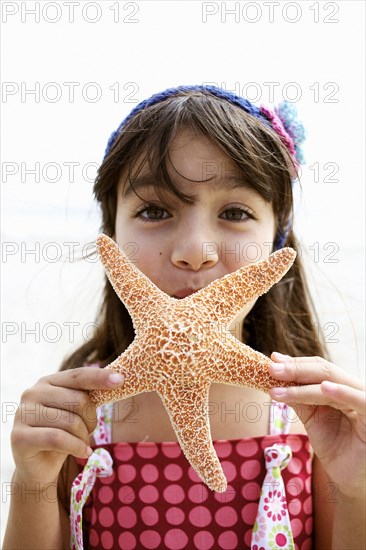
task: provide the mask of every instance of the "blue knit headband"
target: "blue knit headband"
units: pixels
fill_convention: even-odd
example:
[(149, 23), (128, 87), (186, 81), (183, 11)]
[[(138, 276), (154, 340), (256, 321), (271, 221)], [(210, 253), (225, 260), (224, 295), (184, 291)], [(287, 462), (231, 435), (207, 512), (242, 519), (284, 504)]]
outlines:
[[(256, 117), (266, 125), (272, 128), (277, 133), (288, 150), (296, 166), (304, 162), (301, 146), (305, 138), (305, 133), (303, 125), (297, 119), (297, 111), (294, 105), (284, 101), (272, 111), (263, 106), (258, 107), (246, 99), (238, 96), (221, 88), (207, 85), (183, 85), (173, 88), (167, 89), (159, 93), (155, 94), (136, 105), (120, 124), (118, 128), (111, 135), (108, 141), (103, 160), (107, 157), (116, 142), (118, 137), (129, 120), (142, 110), (165, 100), (181, 92), (185, 92), (196, 91), (211, 94), (238, 106), (248, 113)], [(279, 232), (276, 237), (274, 245), (275, 250), (283, 247), (291, 228), (291, 222), (289, 222), (283, 233)]]

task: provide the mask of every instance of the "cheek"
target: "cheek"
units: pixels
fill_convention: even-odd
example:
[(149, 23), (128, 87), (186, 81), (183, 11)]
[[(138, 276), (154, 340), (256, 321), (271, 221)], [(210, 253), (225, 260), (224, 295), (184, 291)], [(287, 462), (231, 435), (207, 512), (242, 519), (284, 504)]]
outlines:
[(117, 241), (119, 245), (126, 253), (137, 268), (143, 273), (156, 285), (163, 290), (162, 281), (163, 274), (165, 273), (164, 266), (164, 253), (161, 254), (160, 248), (153, 248), (150, 242), (146, 242), (139, 240), (138, 241), (120, 242)]
[(141, 251), (143, 248), (143, 241), (131, 220), (127, 219), (123, 212), (117, 212), (115, 227), (115, 239), (119, 246), (125, 251), (129, 249), (134, 251), (134, 257), (138, 257), (142, 256)]
[(223, 242), (220, 248), (220, 258), (225, 267), (228, 272), (233, 272), (240, 268), (267, 258), (271, 254), (273, 241), (272, 235), (264, 238), (256, 238), (248, 239), (244, 242), (233, 242), (229, 244)]

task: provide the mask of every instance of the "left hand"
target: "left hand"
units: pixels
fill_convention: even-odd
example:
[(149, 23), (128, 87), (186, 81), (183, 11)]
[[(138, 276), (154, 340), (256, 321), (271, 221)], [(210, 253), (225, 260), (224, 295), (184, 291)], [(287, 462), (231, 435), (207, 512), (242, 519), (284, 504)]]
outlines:
[[(360, 498), (360, 493), (365, 485), (366, 417), (366, 400), (365, 387), (360, 380), (333, 364), (319, 357), (290, 357), (274, 353), (270, 356), (273, 363), (269, 368), (269, 373), (278, 380), (298, 383), (302, 385), (283, 388), (272, 388), (269, 393), (274, 400), (287, 403), (292, 408), (303, 423), (314, 451), (330, 479), (337, 484), (341, 494), (349, 498)], [(275, 372), (276, 365), (283, 367), (283, 372)]]

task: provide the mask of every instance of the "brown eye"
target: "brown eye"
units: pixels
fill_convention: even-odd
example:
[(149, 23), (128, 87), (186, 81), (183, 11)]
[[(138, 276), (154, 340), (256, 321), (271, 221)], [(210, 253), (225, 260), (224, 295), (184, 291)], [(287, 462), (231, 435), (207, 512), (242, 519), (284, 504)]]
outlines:
[(250, 217), (249, 213), (244, 210), (244, 209), (236, 207), (226, 209), (223, 213), (224, 219), (228, 220), (229, 221), (243, 221), (249, 217)]
[(147, 208), (144, 211), (149, 219), (153, 219), (158, 220), (162, 219), (164, 215), (164, 210), (158, 207), (152, 206)]
[(149, 222), (150, 221), (152, 222), (157, 221), (164, 220), (170, 217), (166, 210), (156, 205), (152, 204), (144, 207), (136, 212), (135, 215), (143, 221)]

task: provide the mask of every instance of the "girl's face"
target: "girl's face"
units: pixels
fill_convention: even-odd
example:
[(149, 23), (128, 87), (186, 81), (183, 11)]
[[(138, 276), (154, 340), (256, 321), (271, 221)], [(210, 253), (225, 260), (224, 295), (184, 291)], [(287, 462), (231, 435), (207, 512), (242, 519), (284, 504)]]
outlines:
[[(115, 229), (115, 240), (140, 270), (152, 280), (159, 288), (172, 297), (182, 298), (243, 266), (269, 256), (276, 231), (274, 214), (271, 205), (252, 189), (243, 185), (243, 179), (233, 161), (214, 144), (209, 143), (189, 130), (182, 130), (173, 141), (169, 150), (168, 173), (180, 191), (194, 198), (194, 203), (184, 203), (171, 192), (168, 205), (161, 201), (154, 190), (153, 183), (145, 167), (141, 171), (134, 186), (142, 199), (129, 189), (123, 177), (119, 183)], [(232, 326), (237, 337), (241, 332), (240, 323), (254, 305), (254, 300), (241, 313)]]

